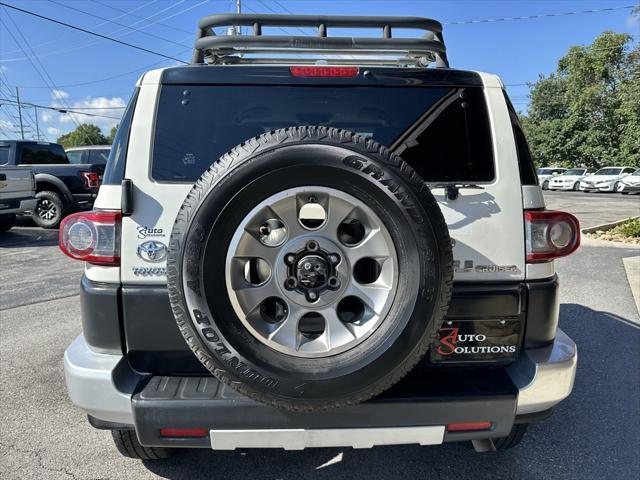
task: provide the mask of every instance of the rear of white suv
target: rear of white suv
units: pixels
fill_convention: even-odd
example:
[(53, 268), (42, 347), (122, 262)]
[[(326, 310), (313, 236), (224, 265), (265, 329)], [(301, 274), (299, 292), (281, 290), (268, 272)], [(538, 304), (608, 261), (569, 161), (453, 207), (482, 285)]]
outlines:
[[(65, 353), (65, 371), (71, 400), (88, 413), (92, 426), (111, 430), (122, 453), (139, 458), (166, 456), (169, 447), (207, 447), (218, 449), (249, 447), (363, 446), (473, 440), (477, 449), (515, 446), (529, 422), (544, 418), (572, 389), (577, 360), (576, 345), (558, 328), (558, 284), (553, 261), (579, 247), (579, 225), (570, 214), (546, 211), (522, 130), (497, 76), (449, 69), (411, 69), (373, 66), (201, 65), (152, 71), (142, 76), (116, 136), (94, 212), (68, 216), (61, 228), (61, 247), (67, 255), (87, 262), (82, 284), (82, 333)], [(358, 371), (381, 367), (368, 350), (383, 327), (404, 312), (423, 307), (411, 297), (445, 306), (442, 317), (425, 308), (425, 318), (411, 317), (416, 327), (381, 349), (380, 359), (408, 354), (398, 345), (426, 338), (401, 374), (394, 363), (378, 371), (399, 371), (386, 393)], [(372, 366), (350, 367), (355, 382), (371, 382), (370, 394), (340, 394), (352, 386), (323, 378), (322, 364), (338, 371), (358, 354)], [(415, 283), (398, 284), (418, 266), (406, 261), (413, 254), (426, 266)], [(290, 337), (279, 335), (293, 311), (305, 313)], [(401, 222), (381, 212), (394, 210), (391, 200), (408, 214)], [(421, 252), (410, 245), (414, 236), (425, 242)], [(208, 226), (215, 210), (222, 223)], [(289, 378), (305, 378), (288, 390)], [(330, 319), (329, 306), (334, 304), (338, 319)], [(345, 327), (343, 336), (334, 336), (334, 328)], [(433, 333), (421, 333), (427, 321)], [(250, 298), (258, 309), (246, 308)]]

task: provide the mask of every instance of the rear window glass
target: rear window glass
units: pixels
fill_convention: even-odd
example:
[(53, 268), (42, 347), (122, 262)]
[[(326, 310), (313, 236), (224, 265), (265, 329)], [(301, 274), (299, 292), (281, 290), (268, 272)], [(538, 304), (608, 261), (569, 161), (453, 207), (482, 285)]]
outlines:
[(89, 151), (89, 158), (88, 163), (94, 165), (106, 165), (109, 155), (109, 149), (93, 149)]
[(68, 164), (69, 162), (63, 148), (59, 145), (55, 144), (48, 145), (34, 144), (21, 145), (21, 149), (20, 164), (31, 164), (35, 165), (40, 164)]
[(489, 128), (483, 93), (480, 88), (455, 89), (440, 87), (418, 88), (379, 87), (275, 86), (186, 86), (166, 85), (162, 87), (157, 113), (153, 153), (152, 177), (157, 181), (194, 182), (217, 159), (236, 145), (250, 138), (275, 129), (294, 126), (317, 125), (346, 129), (371, 138), (394, 149), (429, 181), (491, 181), (495, 177)]
[(0, 166), (8, 164), (9, 160), (10, 147), (8, 146), (0, 146)]
[(81, 164), (82, 162), (83, 151), (66, 151), (68, 159), (71, 164)]

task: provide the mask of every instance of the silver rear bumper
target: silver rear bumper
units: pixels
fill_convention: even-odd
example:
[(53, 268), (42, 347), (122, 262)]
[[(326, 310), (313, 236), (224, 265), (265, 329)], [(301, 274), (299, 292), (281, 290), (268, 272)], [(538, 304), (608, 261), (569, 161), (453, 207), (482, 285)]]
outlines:
[[(134, 425), (131, 397), (140, 376), (131, 371), (123, 355), (109, 355), (95, 352), (88, 347), (82, 334), (65, 350), (64, 367), (67, 387), (72, 403), (99, 420)], [(569, 395), (573, 387), (577, 363), (577, 349), (575, 343), (559, 329), (554, 343), (547, 347), (525, 350), (517, 362), (507, 368), (508, 373), (519, 390), (516, 414), (522, 415), (545, 411), (557, 404)], [(300, 448), (300, 444), (312, 446), (325, 441), (303, 430), (287, 433), (286, 442), (293, 442), (289, 448)], [(394, 443), (408, 443), (392, 433), (398, 428), (393, 428), (387, 433), (375, 431), (377, 438), (369, 438), (365, 443), (386, 444), (394, 438)], [(376, 429), (353, 429), (353, 441), (348, 444), (354, 446), (362, 442), (362, 434), (372, 435)], [(237, 431), (226, 431), (230, 440), (217, 448), (229, 448), (232, 443), (244, 444), (252, 441), (247, 438), (239, 442)], [(413, 438), (417, 431), (407, 430), (408, 438)], [(254, 438), (262, 442), (265, 437), (256, 434)], [(331, 439), (335, 432), (327, 432), (326, 438)], [(437, 431), (429, 431), (438, 435), (444, 427)], [(243, 436), (254, 430), (245, 430)], [(431, 443), (433, 439), (423, 438)], [(346, 439), (341, 437), (343, 444)]]

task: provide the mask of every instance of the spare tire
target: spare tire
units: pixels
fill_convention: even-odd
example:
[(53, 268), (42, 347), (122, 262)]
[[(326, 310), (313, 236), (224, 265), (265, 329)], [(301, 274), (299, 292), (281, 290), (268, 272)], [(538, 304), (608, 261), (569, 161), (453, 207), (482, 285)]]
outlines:
[(442, 213), (424, 181), (396, 155), (374, 141), (347, 131), (320, 127), (294, 127), (271, 132), (249, 140), (224, 155), (207, 170), (195, 184), (178, 213), (172, 233), (167, 265), (169, 296), (178, 327), (202, 364), (222, 381), (250, 398), (287, 410), (323, 410), (361, 402), (389, 388), (414, 367), (428, 349), (446, 313), (450, 299), (453, 273), (451, 243)]

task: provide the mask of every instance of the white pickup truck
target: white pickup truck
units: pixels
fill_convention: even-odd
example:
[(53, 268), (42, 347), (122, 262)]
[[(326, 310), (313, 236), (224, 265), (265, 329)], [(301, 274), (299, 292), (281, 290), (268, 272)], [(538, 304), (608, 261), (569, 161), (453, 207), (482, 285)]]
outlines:
[(35, 200), (36, 186), (35, 179), (33, 173), (30, 168), (7, 166), (3, 166), (0, 160), (0, 233), (3, 233), (11, 229), (16, 224), (16, 214), (20, 214), (31, 210), (36, 207), (36, 198)]

